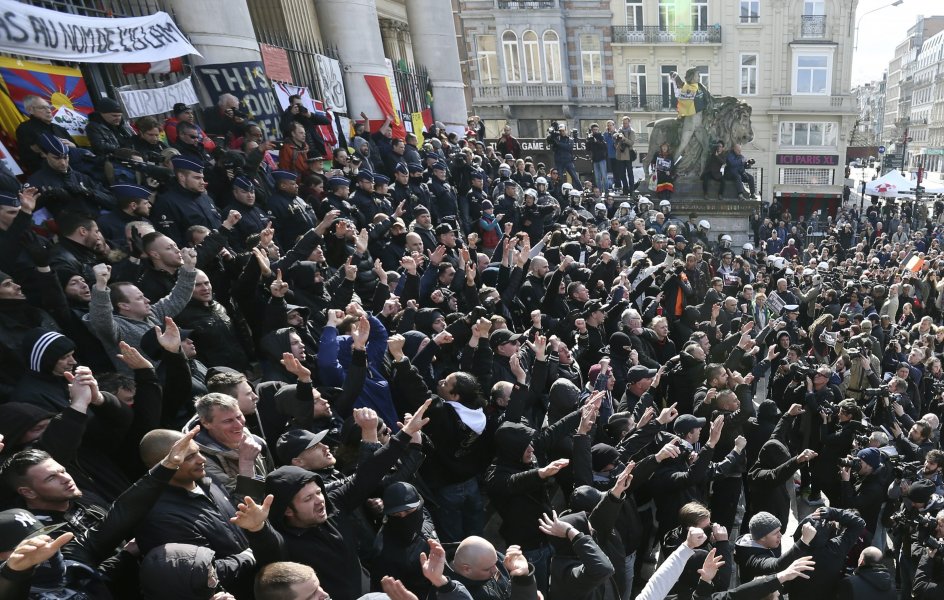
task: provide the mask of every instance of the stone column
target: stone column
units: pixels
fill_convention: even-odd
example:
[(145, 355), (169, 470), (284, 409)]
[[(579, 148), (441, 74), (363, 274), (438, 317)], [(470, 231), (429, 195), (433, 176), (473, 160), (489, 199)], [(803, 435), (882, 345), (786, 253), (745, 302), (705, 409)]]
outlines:
[(398, 41), (398, 33), (399, 29), (397, 24), (383, 18), (380, 22), (381, 35), (385, 56), (391, 60), (395, 64), (401, 56), (399, 52)]
[(348, 105), (348, 112), (352, 119), (358, 119), (362, 111), (372, 120), (382, 119), (383, 115), (364, 80), (364, 75), (391, 76), (386, 67), (384, 49), (375, 0), (314, 0), (323, 42), (337, 48), (343, 67), (343, 77)]
[(168, 0), (168, 9), (173, 12), (174, 19), (179, 28), (188, 35), (193, 46), (202, 54), (203, 58), (193, 57), (195, 65), (254, 61), (261, 61), (261, 56), (253, 28), (250, 13), (246, 0), (203, 0), (196, 2), (189, 0)]
[(434, 98), (433, 112), (435, 119), (443, 122), (449, 130), (463, 132), (468, 115), (460, 65), (452, 3), (445, 0), (405, 0), (415, 63), (425, 67), (429, 76)]

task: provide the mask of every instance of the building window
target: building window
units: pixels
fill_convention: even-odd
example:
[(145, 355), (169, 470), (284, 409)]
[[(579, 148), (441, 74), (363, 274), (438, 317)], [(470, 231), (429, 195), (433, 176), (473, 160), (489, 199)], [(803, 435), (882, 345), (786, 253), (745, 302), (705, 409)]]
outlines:
[(540, 54), (538, 40), (536, 33), (530, 30), (525, 32), (522, 37), (524, 55), (525, 77), (527, 83), (536, 83), (541, 81), (541, 75)]
[(595, 34), (581, 34), (579, 38), (581, 52), (582, 80), (584, 84), (603, 84), (602, 69), (602, 59), (601, 44), (599, 36)]
[(710, 74), (708, 66), (695, 66), (698, 76), (698, 81), (702, 86), (706, 88), (710, 88)]
[(507, 83), (519, 83), (521, 80), (520, 59), (518, 50), (517, 37), (515, 33), (511, 31), (505, 31), (502, 36), (503, 56), (504, 61), (505, 79)]
[(825, 0), (804, 0), (804, 9), (803, 16), (821, 16), (825, 15)]
[(740, 54), (740, 95), (756, 95), (758, 86), (758, 54)]
[(548, 83), (558, 83), (562, 81), (561, 56), (559, 37), (556, 31), (552, 30), (546, 30), (543, 35), (545, 69)]
[(779, 183), (789, 185), (832, 185), (834, 180), (835, 170), (828, 168), (780, 168)]
[(678, 24), (676, 0), (659, 0), (659, 26), (660, 30), (664, 31), (676, 28)]
[(837, 148), (838, 140), (838, 122), (793, 122), (781, 122), (780, 131), (780, 146), (827, 147)]
[(740, 23), (759, 23), (759, 12), (760, 0), (740, 0)]
[(707, 30), (708, 24), (708, 4), (707, 0), (694, 0), (691, 5), (692, 29), (695, 31), (703, 31)]
[(795, 77), (794, 93), (799, 94), (828, 95), (830, 78), (830, 57), (826, 55), (798, 54), (795, 58), (795, 67), (794, 71)]
[(494, 35), (481, 35), (476, 37), (477, 53), (477, 60), (479, 80), (482, 85), (497, 85), (499, 81), (496, 47), (496, 39)]
[(676, 95), (676, 86), (670, 73), (677, 71), (677, 65), (661, 65), (661, 107), (664, 109), (675, 107), (677, 102)]
[(643, 5), (642, 0), (626, 0), (625, 8), (626, 20), (626, 26), (633, 28), (637, 30), (641, 30), (644, 24), (643, 17)]
[(641, 64), (630, 65), (629, 70), (629, 93), (633, 98), (634, 106), (641, 106), (645, 105), (646, 87), (646, 66)]

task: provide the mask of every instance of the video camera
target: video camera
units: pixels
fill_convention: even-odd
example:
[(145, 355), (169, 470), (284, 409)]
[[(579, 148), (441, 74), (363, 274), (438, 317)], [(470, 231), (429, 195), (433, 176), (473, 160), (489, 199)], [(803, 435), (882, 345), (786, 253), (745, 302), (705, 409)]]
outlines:
[(925, 514), (918, 512), (914, 507), (903, 507), (891, 516), (892, 523), (900, 528), (910, 530), (915, 533), (922, 544), (927, 546), (927, 539), (934, 540), (936, 536), (934, 535), (937, 525), (936, 518), (931, 514)]
[(812, 378), (816, 373), (816, 367), (810, 365), (804, 361), (798, 361), (790, 365), (790, 371), (793, 375), (794, 379), (801, 380), (807, 377)]
[(159, 153), (148, 152), (144, 162), (122, 158), (113, 154), (108, 155), (107, 159), (111, 162), (143, 175), (156, 181), (162, 184), (169, 182), (174, 178), (174, 171), (161, 165), (163, 158)]
[(838, 462), (839, 466), (842, 467), (849, 468), (853, 473), (857, 473), (861, 469), (862, 460), (857, 457), (850, 456), (848, 457), (840, 458)]

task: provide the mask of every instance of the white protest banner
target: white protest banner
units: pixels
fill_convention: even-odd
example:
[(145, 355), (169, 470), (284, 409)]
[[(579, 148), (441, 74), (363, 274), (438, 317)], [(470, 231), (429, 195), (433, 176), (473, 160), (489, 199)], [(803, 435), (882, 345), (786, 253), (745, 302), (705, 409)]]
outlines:
[(776, 292), (772, 292), (767, 299), (767, 305), (775, 314), (779, 316), (782, 312), (783, 307), (785, 306), (785, 302)]
[(286, 110), (289, 105), (289, 98), (294, 95), (298, 95), (303, 106), (311, 112), (315, 112), (315, 107), (309, 89), (306, 87), (275, 81), (271, 82), (281, 109)]
[(199, 103), (192, 81), (189, 77), (180, 82), (159, 88), (135, 90), (131, 89), (117, 90), (127, 116), (132, 119), (150, 115), (158, 115), (172, 110), (174, 104), (181, 103), (191, 106)]
[(22, 175), (23, 171), (11, 155), (1, 140), (0, 142), (0, 160), (12, 171), (14, 175)]
[(175, 58), (189, 54), (200, 55), (166, 12), (141, 17), (121, 18), (102, 18), (81, 16), (42, 8), (11, 0), (0, 0), (0, 52), (71, 62), (100, 63), (148, 63)]
[(64, 105), (55, 110), (52, 122), (64, 128), (80, 145), (84, 145), (87, 141), (86, 130), (88, 122), (88, 118), (83, 114), (73, 110)]
[(330, 110), (336, 113), (347, 113), (348, 109), (339, 61), (325, 56), (316, 54), (315, 59), (318, 70), (321, 80), (321, 85), (324, 96), (325, 103)]

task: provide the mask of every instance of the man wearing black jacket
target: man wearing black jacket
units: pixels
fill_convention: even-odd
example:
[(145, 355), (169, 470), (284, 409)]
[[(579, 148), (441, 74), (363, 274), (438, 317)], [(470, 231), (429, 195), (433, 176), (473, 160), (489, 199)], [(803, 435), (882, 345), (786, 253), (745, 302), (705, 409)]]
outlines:
[(898, 597), (895, 587), (894, 574), (887, 569), (882, 563), (883, 553), (877, 548), (870, 546), (860, 552), (857, 566), (852, 575), (839, 581), (837, 588), (837, 600), (893, 600)]
[(412, 435), (420, 430), (428, 421), (424, 415), (432, 400), (427, 400), (397, 434), (370, 459), (360, 465), (354, 478), (340, 486), (325, 493), (323, 481), (319, 475), (296, 466), (283, 466), (269, 473), (266, 479), (266, 492), (274, 496), (271, 511), (271, 519), (279, 536), (283, 554), (290, 560), (317, 567), (324, 588), (335, 600), (355, 600), (369, 591), (369, 579), (358, 557), (356, 544), (351, 543), (356, 537), (351, 520), (351, 512), (365, 501), (387, 471), (406, 451)]
[(807, 543), (817, 567), (815, 571), (810, 573), (808, 578), (796, 580), (786, 587), (791, 597), (821, 600), (834, 598), (842, 576), (847, 556), (865, 530), (865, 521), (853, 511), (822, 507), (802, 521), (794, 537), (799, 538), (803, 529), (813, 527), (816, 531), (812, 539)]

